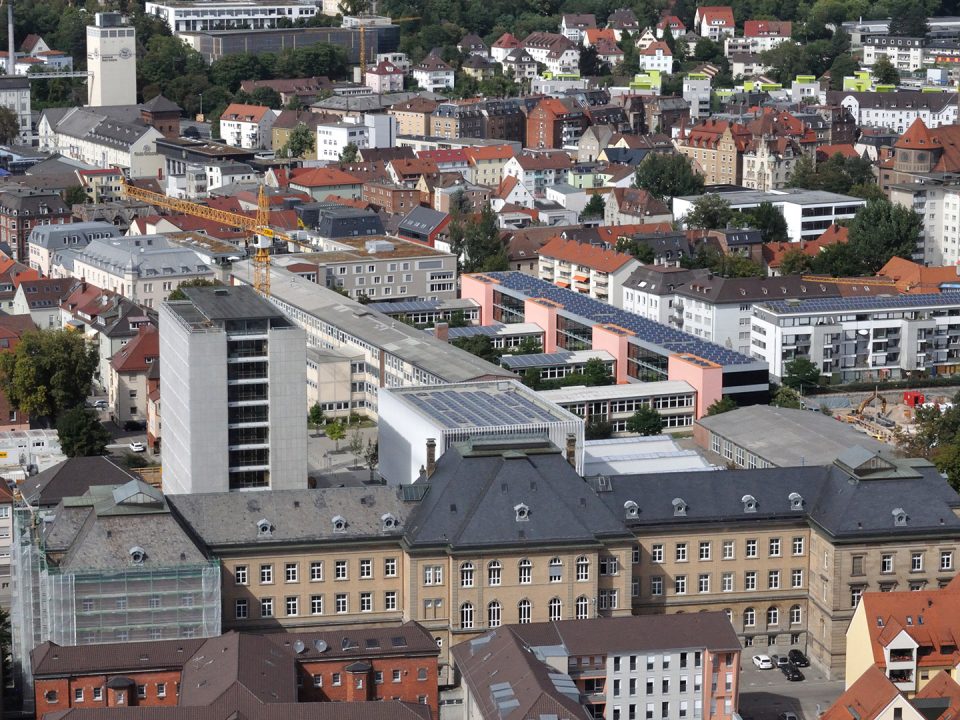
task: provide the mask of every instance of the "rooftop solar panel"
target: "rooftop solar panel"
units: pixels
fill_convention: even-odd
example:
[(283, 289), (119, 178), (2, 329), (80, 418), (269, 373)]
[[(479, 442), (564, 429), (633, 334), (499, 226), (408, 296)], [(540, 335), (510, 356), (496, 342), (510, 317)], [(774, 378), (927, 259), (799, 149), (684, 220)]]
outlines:
[(960, 299), (955, 293), (938, 294), (932, 294), (859, 297), (813, 298), (794, 301), (776, 301), (764, 303), (760, 306), (778, 313), (796, 314), (821, 312), (872, 311), (891, 309), (906, 309), (926, 307), (958, 306)]
[(440, 307), (441, 302), (434, 300), (418, 301), (384, 302), (370, 303), (366, 306), (370, 309), (388, 314), (392, 314), (434, 310)]

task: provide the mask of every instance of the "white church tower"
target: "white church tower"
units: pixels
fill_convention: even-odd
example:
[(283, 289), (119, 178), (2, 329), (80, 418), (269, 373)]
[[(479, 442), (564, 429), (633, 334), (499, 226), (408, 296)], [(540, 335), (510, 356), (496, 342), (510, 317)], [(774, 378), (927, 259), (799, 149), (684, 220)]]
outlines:
[(136, 104), (136, 52), (135, 29), (124, 24), (124, 18), (118, 13), (107, 12), (95, 14), (95, 24), (87, 27), (87, 67), (91, 74), (88, 80), (88, 107)]

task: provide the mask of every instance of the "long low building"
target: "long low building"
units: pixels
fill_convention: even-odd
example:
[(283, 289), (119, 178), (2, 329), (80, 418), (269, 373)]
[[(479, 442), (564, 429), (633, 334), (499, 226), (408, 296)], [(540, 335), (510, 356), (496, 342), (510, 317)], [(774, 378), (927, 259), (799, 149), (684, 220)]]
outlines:
[(572, 374), (583, 373), (590, 360), (597, 359), (601, 361), (612, 376), (616, 376), (616, 359), (609, 352), (602, 350), (583, 350), (579, 351), (563, 351), (551, 353), (542, 353), (522, 355), (503, 355), (500, 364), (522, 376), (532, 369), (539, 370), (539, 379), (548, 380), (566, 377)]
[(815, 364), (823, 375), (844, 382), (870, 381), (902, 378), (915, 371), (926, 371), (932, 374), (950, 374), (960, 369), (960, 293), (929, 294), (774, 301), (755, 306), (751, 328), (751, 351), (753, 356), (769, 365), (771, 377), (782, 378), (789, 363), (796, 358), (806, 358)]
[(731, 396), (740, 406), (758, 403), (765, 404), (769, 401), (769, 381), (766, 363), (575, 292), (559, 288), (548, 282), (517, 272), (497, 272), (461, 276), (461, 297), (472, 299), (481, 306), (481, 324), (534, 322), (544, 330), (544, 352), (602, 350), (609, 352), (616, 361), (616, 378), (617, 383), (680, 380), (689, 383), (697, 392), (696, 417), (702, 416), (710, 405), (723, 396)]
[(188, 2), (181, 0), (161, 0), (146, 3), (145, 12), (163, 20), (174, 34), (235, 27), (259, 29), (276, 27), (280, 20), (293, 22), (312, 17), (319, 11), (315, 5), (293, 1), (271, 0), (206, 0), (202, 2)]

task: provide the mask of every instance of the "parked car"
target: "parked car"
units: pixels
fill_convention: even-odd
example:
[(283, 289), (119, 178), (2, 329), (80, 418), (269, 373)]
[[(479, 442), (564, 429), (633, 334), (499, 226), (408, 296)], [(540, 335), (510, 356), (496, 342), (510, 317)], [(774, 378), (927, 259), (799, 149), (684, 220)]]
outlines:
[(107, 401), (103, 399), (99, 399), (92, 403), (92, 407), (100, 410), (107, 409), (108, 405)]
[(128, 444), (129, 451), (136, 453), (140, 453), (145, 452), (146, 448), (145, 444), (143, 442), (135, 441)]
[(143, 430), (147, 428), (145, 422), (132, 420), (129, 420), (124, 423), (123, 427), (124, 431), (134, 431)]
[(768, 669), (773, 669), (774, 665), (770, 657), (764, 654), (752, 656), (753, 664), (759, 669), (763, 670)]
[(782, 666), (781, 670), (788, 681), (803, 681), (805, 678), (803, 674), (799, 669), (792, 665)]
[(809, 667), (810, 664), (808, 659), (801, 650), (794, 649), (789, 651), (788, 656), (790, 662), (797, 667)]
[(775, 654), (771, 656), (771, 660), (778, 668), (782, 668), (791, 665), (790, 661), (786, 655), (779, 655)]

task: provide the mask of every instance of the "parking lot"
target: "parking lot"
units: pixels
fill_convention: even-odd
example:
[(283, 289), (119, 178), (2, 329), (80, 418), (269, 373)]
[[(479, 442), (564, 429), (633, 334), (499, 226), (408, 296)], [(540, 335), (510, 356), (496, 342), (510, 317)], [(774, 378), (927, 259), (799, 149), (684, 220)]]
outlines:
[(747, 647), (743, 654), (740, 684), (740, 715), (746, 720), (776, 720), (781, 713), (793, 712), (802, 720), (814, 720), (838, 698), (843, 690), (843, 682), (839, 680), (827, 680), (823, 673), (813, 667), (801, 668), (806, 680), (795, 682), (788, 681), (779, 669), (759, 670), (752, 664), (752, 654)]

